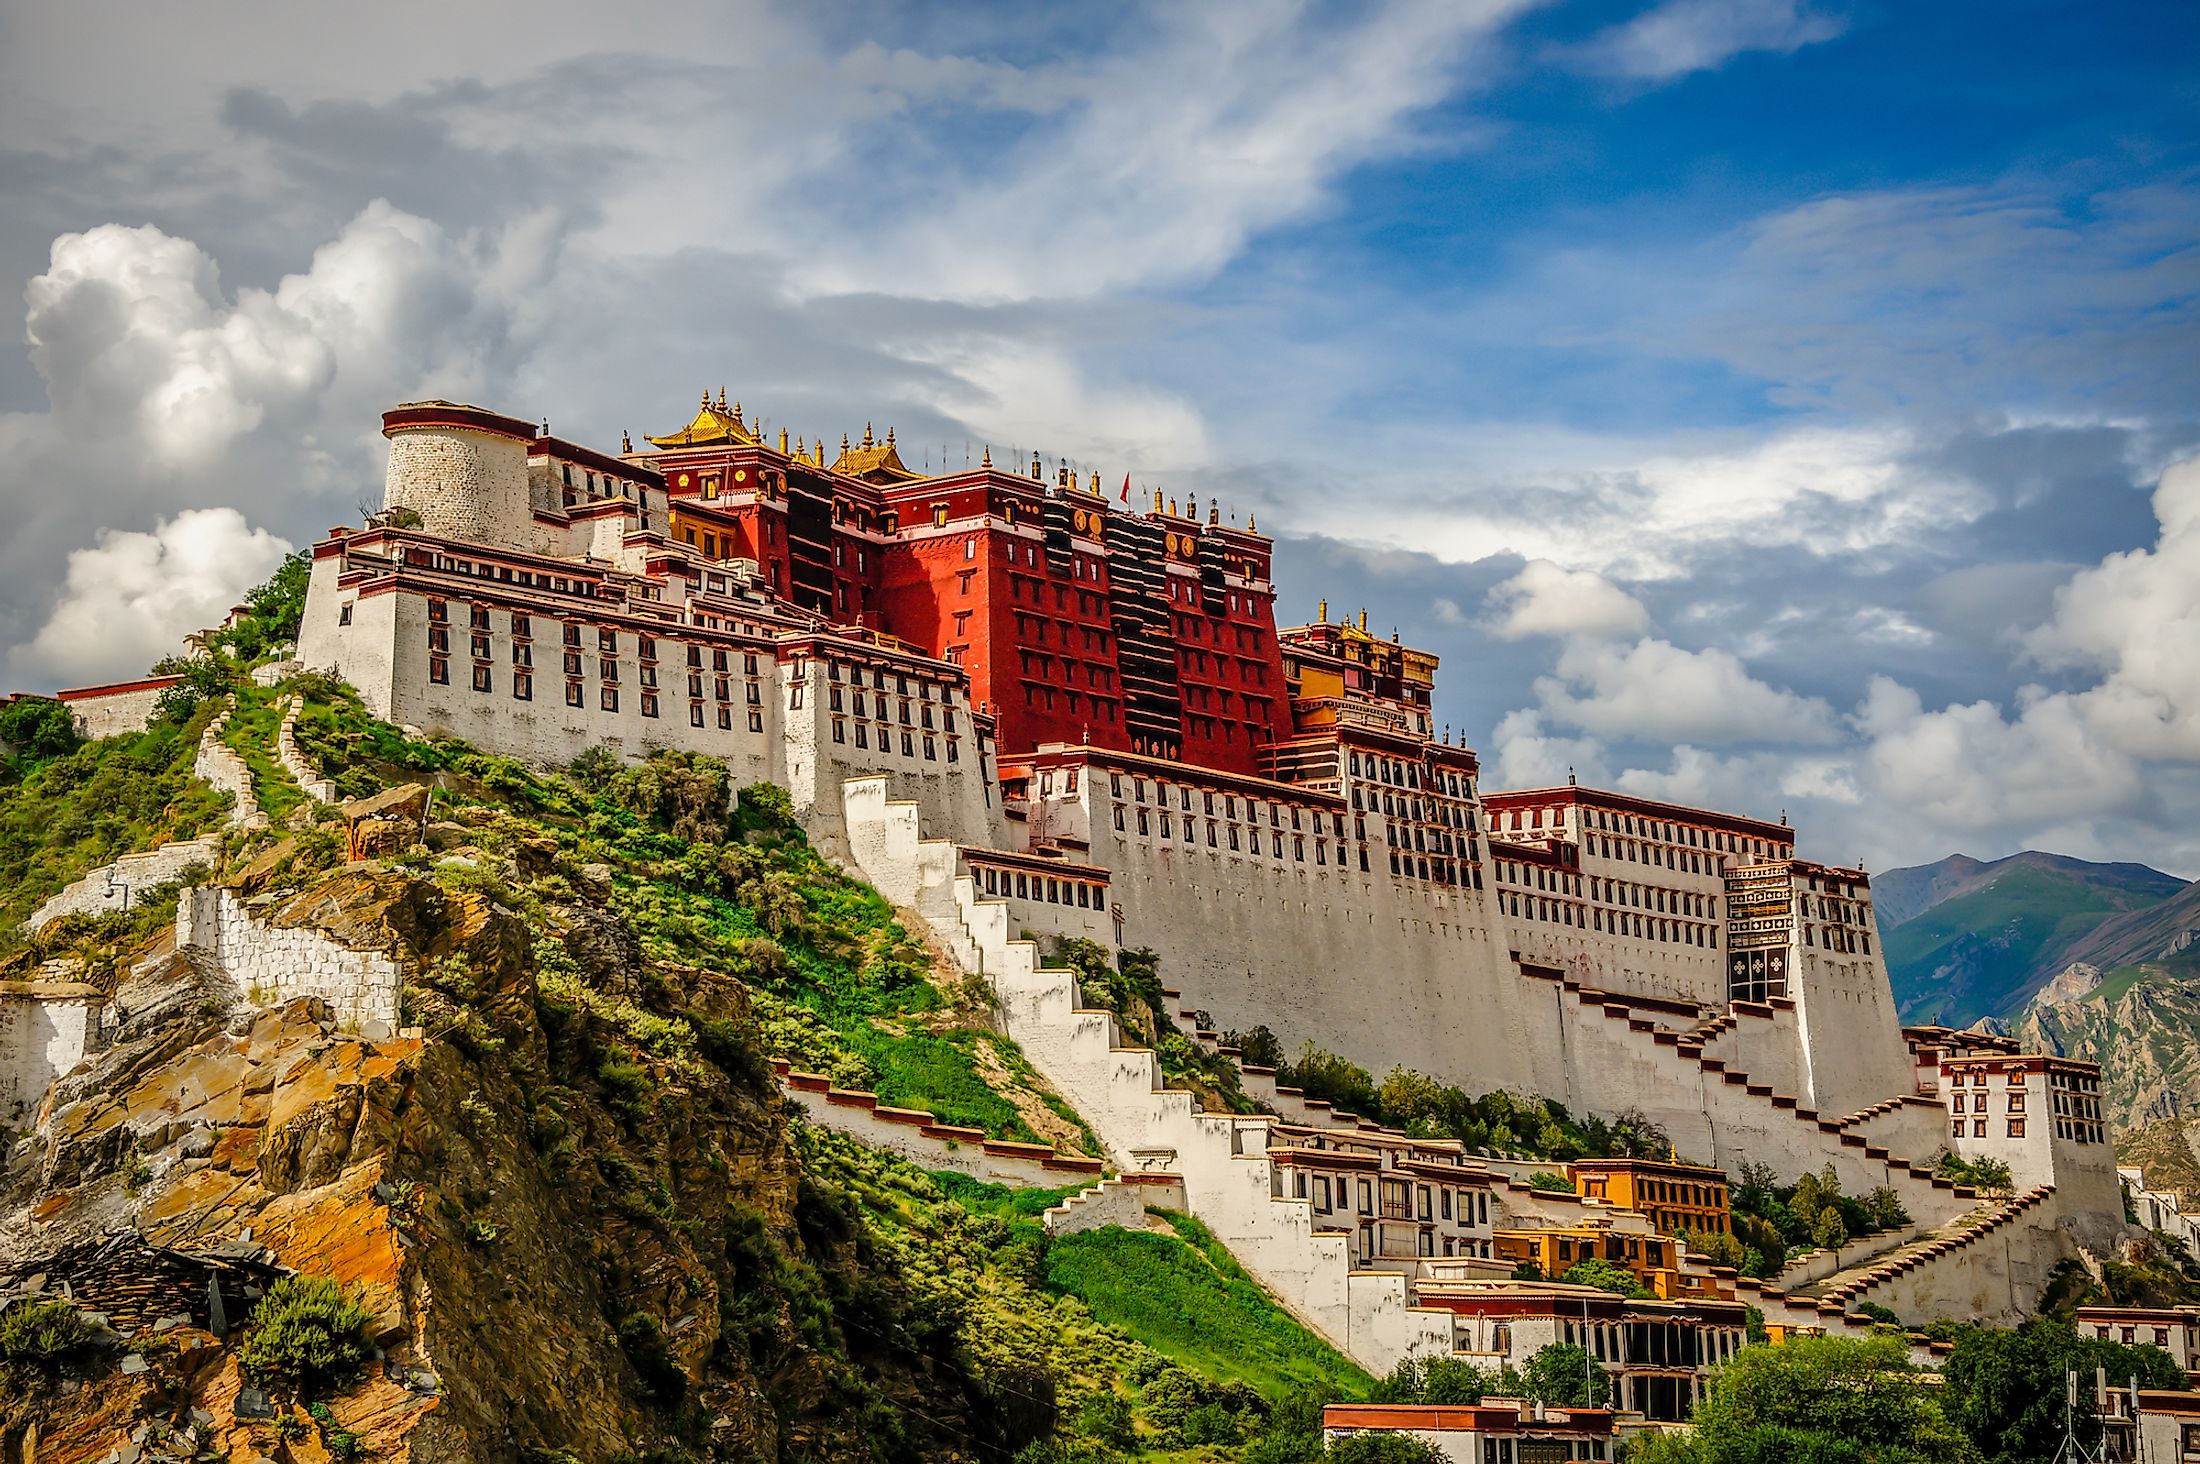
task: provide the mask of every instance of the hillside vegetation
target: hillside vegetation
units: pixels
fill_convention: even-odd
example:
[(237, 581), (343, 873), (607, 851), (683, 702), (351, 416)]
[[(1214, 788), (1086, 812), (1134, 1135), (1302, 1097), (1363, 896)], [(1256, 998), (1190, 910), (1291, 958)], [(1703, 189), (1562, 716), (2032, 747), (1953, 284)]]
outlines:
[[(404, 1018), (429, 1036), (410, 1078), (368, 1090), (370, 1111), (311, 1141), (270, 1132), (265, 1145), (309, 1147), (332, 1192), (362, 1167), (387, 1178), (414, 1297), (433, 1300), (405, 1323), (433, 1352), (442, 1403), (402, 1441), (346, 1412), (362, 1378), (336, 1379), (327, 1397), (347, 1449), (500, 1460), (836, 1459), (1315, 1458), (1320, 1402), (1364, 1394), (1366, 1377), (1277, 1308), (1194, 1222), (1048, 1240), (1036, 1216), (1064, 1192), (1007, 1190), (926, 1172), (794, 1120), (763, 1059), (775, 1054), (999, 1134), (1089, 1144), (1082, 1125), (995, 1029), (986, 995), (945, 973), (878, 895), (820, 860), (791, 822), (782, 789), (730, 789), (722, 764), (668, 753), (633, 767), (584, 756), (569, 777), (548, 777), (454, 742), (414, 742), (365, 716), (344, 690), (307, 676), (273, 691), (239, 688), (245, 738), (272, 735), (265, 712), (281, 694), (307, 696), (301, 740), (347, 790), (426, 776), (438, 786), (426, 841), (367, 867), (342, 865), (342, 837), (329, 821), (230, 837), (221, 874), (264, 896), (310, 893), (326, 918), (381, 934), (421, 974), (404, 989)], [(52, 1200), (45, 1175), (68, 1172), (76, 1194), (120, 1186), (148, 1206), (188, 1167), (104, 1146), (52, 1161), (26, 1147), (7, 1176), (8, 1206)], [(63, 1421), (99, 1408), (114, 1375), (88, 1363), (45, 1375), (0, 1411)], [(107, 947), (114, 963), (138, 946), (161, 911), (58, 922), (33, 940), (24, 958)], [(219, 1037), (218, 1009), (186, 1004), (147, 1050), (151, 1062)], [(77, 782), (26, 778), (10, 810), (25, 829), (59, 818)], [(312, 1274), (350, 1263), (335, 1249), (283, 1259)], [(127, 749), (102, 745), (73, 755), (95, 770)], [(190, 1396), (193, 1379), (162, 1371), (160, 1383)], [(293, 1216), (316, 1190), (280, 1197)]]

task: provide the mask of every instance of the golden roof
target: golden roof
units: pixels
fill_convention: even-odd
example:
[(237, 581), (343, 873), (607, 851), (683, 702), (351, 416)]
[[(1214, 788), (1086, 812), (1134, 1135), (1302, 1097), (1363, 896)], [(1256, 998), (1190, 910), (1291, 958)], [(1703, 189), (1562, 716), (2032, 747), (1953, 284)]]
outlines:
[(844, 435), (840, 456), (833, 465), (834, 472), (880, 484), (894, 484), (921, 480), (924, 475), (908, 469), (899, 457), (895, 444), (893, 429), (889, 428), (884, 441), (875, 440), (868, 422), (861, 444), (852, 448)]
[(714, 404), (707, 390), (703, 395), (698, 412), (685, 427), (662, 436), (651, 436), (646, 439), (658, 448), (671, 449), (690, 447), (756, 445), (760, 441), (743, 421), (738, 403), (728, 410), (723, 388)]

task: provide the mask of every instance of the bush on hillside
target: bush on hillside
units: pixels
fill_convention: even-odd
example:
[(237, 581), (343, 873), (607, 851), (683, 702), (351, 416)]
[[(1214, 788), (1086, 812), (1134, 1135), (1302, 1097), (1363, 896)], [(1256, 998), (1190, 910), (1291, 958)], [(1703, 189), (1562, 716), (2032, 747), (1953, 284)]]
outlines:
[(62, 702), (40, 697), (24, 697), (0, 706), (0, 744), (4, 744), (19, 765), (40, 762), (72, 752), (81, 740), (76, 733), (73, 715)]
[(240, 1366), (255, 1379), (286, 1384), (306, 1393), (344, 1378), (369, 1352), (365, 1331), (374, 1315), (333, 1278), (293, 1275), (277, 1280), (251, 1314), (251, 1330), (239, 1351)]
[(17, 1303), (0, 1318), (0, 1361), (48, 1370), (62, 1365), (91, 1344), (92, 1332), (71, 1303), (61, 1300)]

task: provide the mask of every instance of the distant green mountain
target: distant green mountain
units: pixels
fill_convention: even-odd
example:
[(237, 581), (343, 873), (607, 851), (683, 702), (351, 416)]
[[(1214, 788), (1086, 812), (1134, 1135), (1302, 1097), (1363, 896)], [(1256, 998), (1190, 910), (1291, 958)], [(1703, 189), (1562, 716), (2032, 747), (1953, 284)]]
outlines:
[(2108, 923), (2146, 911), (2188, 891), (2186, 882), (2143, 865), (2094, 863), (2033, 850), (1986, 863), (1959, 855), (1929, 865), (1887, 872), (1873, 881), (1885, 955), (1898, 1007), (1905, 1022), (1966, 1026), (1982, 1017), (2015, 1018), (2032, 994), (2083, 954), (2088, 939)]

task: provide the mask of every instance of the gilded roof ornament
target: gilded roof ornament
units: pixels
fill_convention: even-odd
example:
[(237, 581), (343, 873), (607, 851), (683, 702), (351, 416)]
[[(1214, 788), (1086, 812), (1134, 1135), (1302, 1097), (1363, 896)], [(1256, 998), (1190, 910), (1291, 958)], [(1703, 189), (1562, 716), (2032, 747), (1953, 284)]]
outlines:
[(659, 436), (649, 436), (646, 440), (658, 448), (673, 448), (693, 446), (719, 446), (760, 445), (758, 439), (741, 422), (737, 408), (731, 411), (726, 408), (723, 388), (715, 404), (706, 389), (694, 418), (683, 427)]

